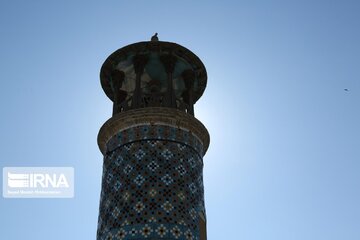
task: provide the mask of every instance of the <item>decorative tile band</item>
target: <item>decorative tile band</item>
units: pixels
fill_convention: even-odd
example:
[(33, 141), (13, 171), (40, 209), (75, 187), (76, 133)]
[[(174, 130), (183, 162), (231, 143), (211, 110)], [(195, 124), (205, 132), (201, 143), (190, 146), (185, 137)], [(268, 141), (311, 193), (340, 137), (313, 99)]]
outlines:
[(205, 215), (202, 169), (203, 165), (202, 157), (192, 145), (196, 144), (193, 137), (176, 129), (171, 129), (163, 126), (159, 128), (148, 126), (140, 126), (134, 129), (116, 136), (108, 148), (113, 150), (107, 152), (104, 157), (103, 176), (97, 239), (159, 239), (198, 240), (200, 215)]
[(157, 140), (165, 140), (178, 142), (189, 146), (194, 148), (202, 157), (203, 155), (203, 145), (195, 135), (188, 131), (177, 128), (171, 126), (159, 125), (144, 125), (146, 124), (126, 129), (118, 133), (110, 139), (107, 143), (107, 151), (110, 152), (124, 144), (136, 141), (148, 139)]
[(147, 223), (149, 224), (129, 225), (125, 226), (115, 229), (109, 230), (102, 234), (99, 238), (101, 239), (110, 240), (110, 239), (115, 240), (132, 240), (153, 239), (184, 239), (188, 240), (193, 239), (200, 239), (197, 237), (195, 237), (192, 230), (183, 225), (175, 224), (169, 224)]

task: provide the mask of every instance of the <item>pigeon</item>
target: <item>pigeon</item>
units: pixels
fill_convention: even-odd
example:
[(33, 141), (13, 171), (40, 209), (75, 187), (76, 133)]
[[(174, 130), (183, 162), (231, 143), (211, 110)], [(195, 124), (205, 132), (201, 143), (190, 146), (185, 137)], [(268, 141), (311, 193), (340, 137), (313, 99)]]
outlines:
[(159, 40), (157, 36), (158, 34), (159, 33), (155, 33), (151, 38), (151, 41), (158, 41)]

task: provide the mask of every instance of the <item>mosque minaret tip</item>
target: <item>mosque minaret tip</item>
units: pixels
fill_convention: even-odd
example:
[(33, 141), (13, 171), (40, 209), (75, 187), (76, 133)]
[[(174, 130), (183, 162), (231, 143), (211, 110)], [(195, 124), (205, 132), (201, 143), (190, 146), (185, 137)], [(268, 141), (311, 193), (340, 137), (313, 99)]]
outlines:
[(97, 235), (97, 240), (124, 239), (206, 240), (206, 218), (204, 202), (203, 171), (203, 158), (209, 145), (209, 133), (202, 123), (194, 117), (194, 105), (204, 92), (207, 81), (206, 69), (200, 59), (188, 49), (175, 43), (160, 41), (156, 33), (149, 41), (135, 43), (124, 47), (111, 54), (103, 64), (100, 73), (101, 84), (106, 94), (113, 102), (113, 115), (101, 128), (98, 135), (98, 145), (104, 157), (103, 172)]

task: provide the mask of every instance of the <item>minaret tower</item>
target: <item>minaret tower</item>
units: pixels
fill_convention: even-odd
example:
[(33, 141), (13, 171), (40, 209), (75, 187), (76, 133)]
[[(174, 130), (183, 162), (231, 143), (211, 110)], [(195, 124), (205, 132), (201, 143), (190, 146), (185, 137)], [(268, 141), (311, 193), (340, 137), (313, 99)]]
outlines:
[(98, 135), (98, 145), (104, 156), (102, 185), (97, 236), (98, 240), (122, 239), (183, 240), (206, 240), (206, 218), (204, 204), (203, 174), (203, 158), (209, 145), (209, 133), (201, 122), (194, 117), (194, 105), (204, 92), (207, 80), (206, 70), (200, 59), (188, 49), (175, 43), (159, 41), (156, 33), (150, 41), (134, 43), (117, 50), (106, 59), (100, 71), (101, 84), (106, 94), (113, 102), (113, 115), (101, 128)]

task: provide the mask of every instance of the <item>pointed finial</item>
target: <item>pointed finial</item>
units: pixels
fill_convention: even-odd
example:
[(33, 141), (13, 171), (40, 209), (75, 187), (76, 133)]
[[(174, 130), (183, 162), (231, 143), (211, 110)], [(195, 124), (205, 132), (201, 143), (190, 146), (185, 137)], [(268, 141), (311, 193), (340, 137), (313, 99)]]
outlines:
[(151, 37), (151, 41), (157, 41), (160, 39), (157, 37), (158, 33), (156, 33)]

